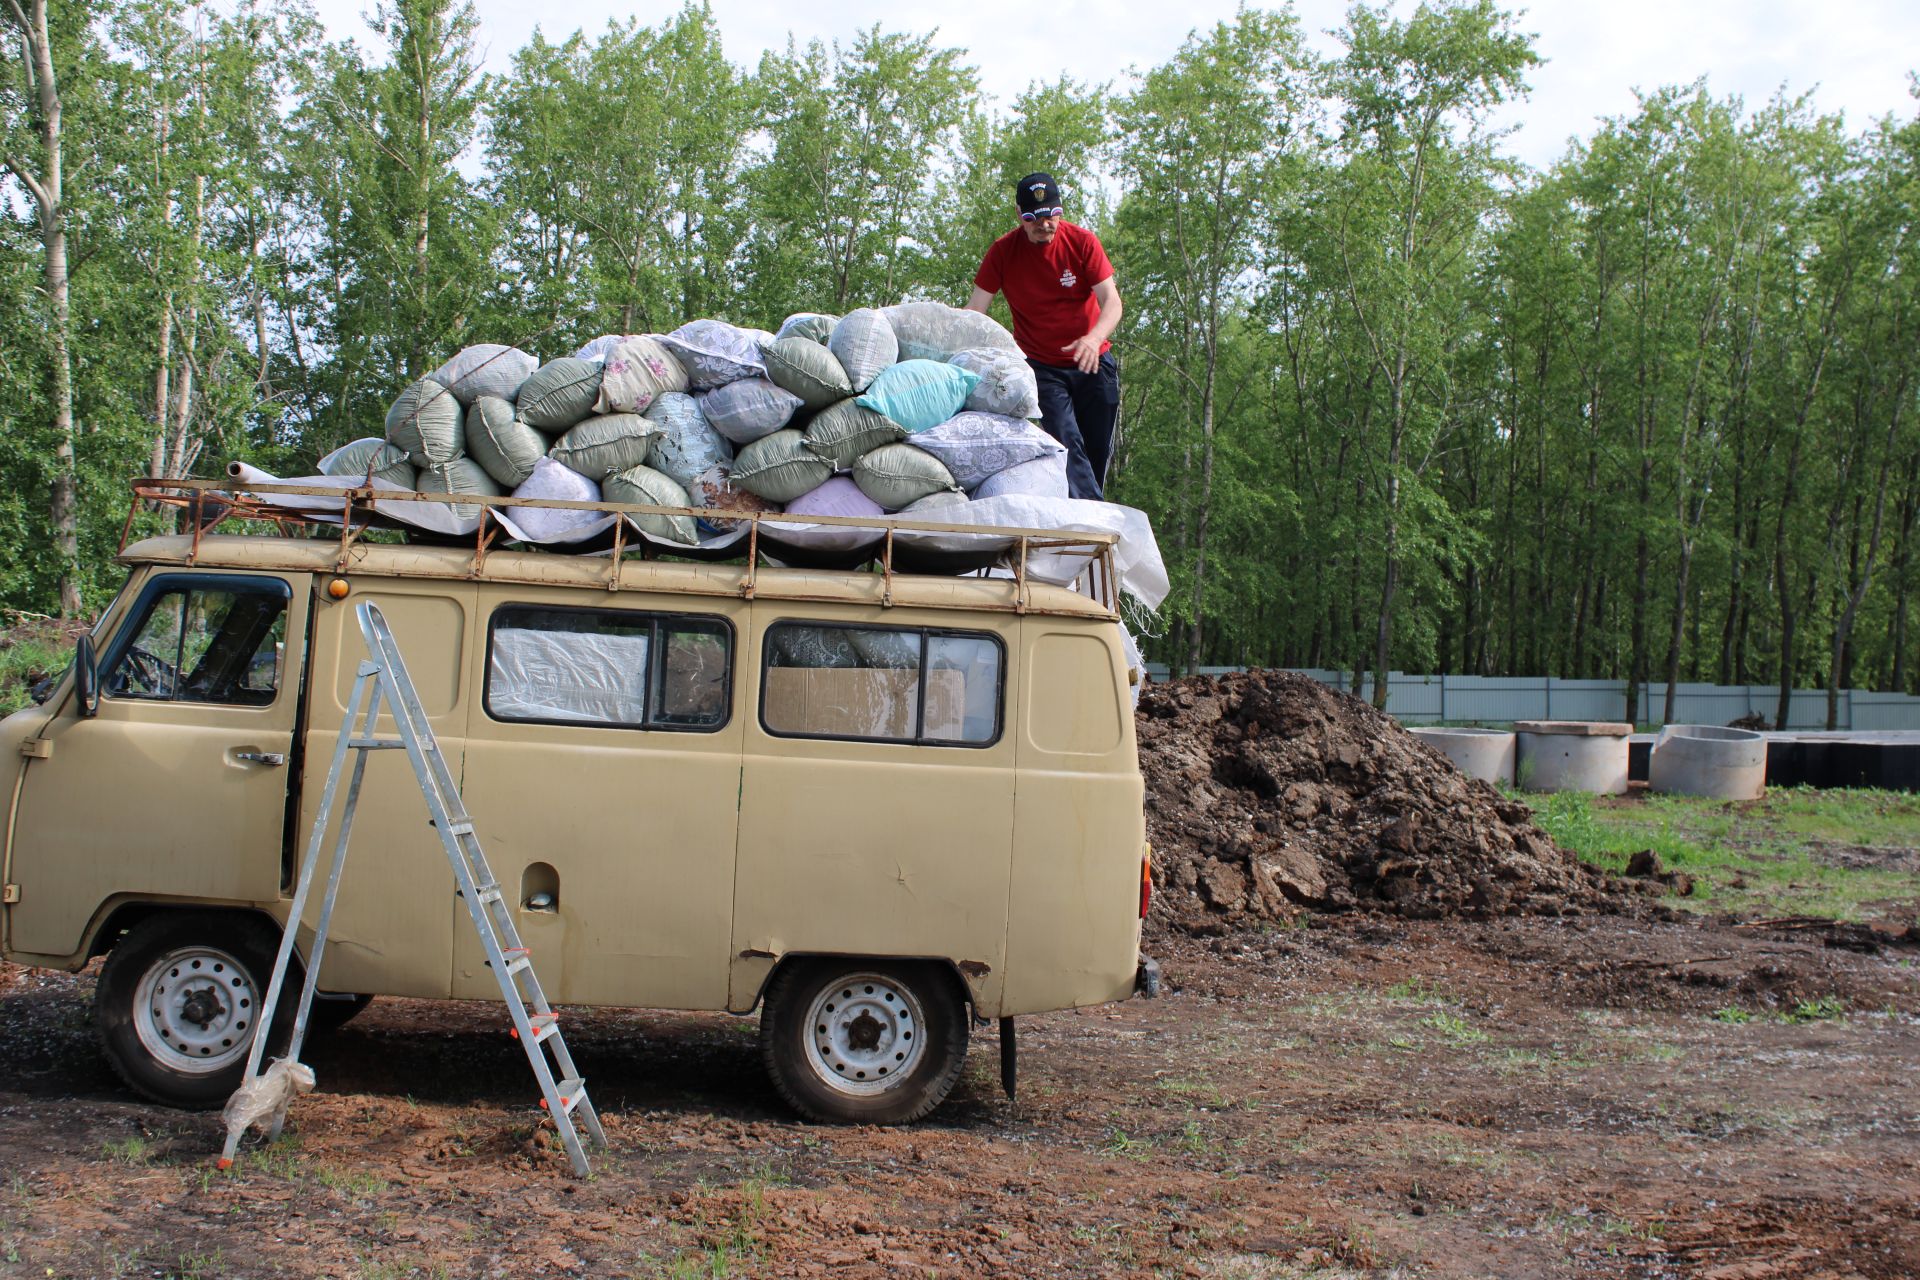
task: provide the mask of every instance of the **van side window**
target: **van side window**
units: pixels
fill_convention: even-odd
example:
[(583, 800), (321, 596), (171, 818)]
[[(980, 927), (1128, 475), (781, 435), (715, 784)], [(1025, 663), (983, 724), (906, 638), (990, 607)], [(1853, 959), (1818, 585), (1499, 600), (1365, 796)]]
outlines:
[(769, 628), (764, 646), (762, 724), (775, 736), (840, 738), (953, 745), (987, 745), (997, 740), (1000, 731), (1003, 657), (1000, 642), (993, 635), (779, 622)]
[(496, 610), (491, 623), (485, 706), (495, 720), (587, 724), (627, 728), (714, 730), (726, 724), (730, 699), (731, 631), (720, 620), (644, 614), (627, 611), (510, 606)]
[(150, 596), (140, 619), (125, 633), (132, 638), (119, 646), (101, 684), (105, 695), (116, 698), (263, 706), (272, 704), (279, 686), (289, 588), (278, 580), (255, 582), (237, 580), (214, 586), (202, 583), (166, 587)]

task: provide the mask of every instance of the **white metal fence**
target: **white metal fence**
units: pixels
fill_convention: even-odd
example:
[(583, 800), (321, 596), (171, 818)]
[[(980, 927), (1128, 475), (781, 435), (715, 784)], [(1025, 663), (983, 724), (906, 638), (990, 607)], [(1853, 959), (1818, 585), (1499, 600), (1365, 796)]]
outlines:
[[(1424, 675), (1389, 673), (1387, 712), (1408, 723), (1502, 724), (1522, 720), (1578, 720), (1619, 721), (1625, 716), (1626, 680), (1573, 680), (1550, 677), (1484, 677), (1460, 675)], [(1780, 700), (1778, 686), (1725, 686), (1681, 682), (1675, 691), (1675, 723), (1722, 725), (1756, 712), (1771, 725)], [(1860, 690), (1839, 691), (1838, 729), (1865, 731), (1920, 730), (1920, 697)], [(1789, 729), (1826, 729), (1826, 690), (1795, 690), (1790, 701)], [(1652, 682), (1643, 687), (1639, 724), (1663, 725), (1666, 684)], [(1302, 669), (1302, 673), (1344, 691), (1351, 687), (1350, 672)], [(1168, 678), (1165, 665), (1149, 663), (1148, 672), (1156, 681)], [(1201, 667), (1199, 674), (1217, 674), (1245, 670), (1238, 667)], [(1374, 681), (1364, 678), (1360, 697), (1371, 699)]]

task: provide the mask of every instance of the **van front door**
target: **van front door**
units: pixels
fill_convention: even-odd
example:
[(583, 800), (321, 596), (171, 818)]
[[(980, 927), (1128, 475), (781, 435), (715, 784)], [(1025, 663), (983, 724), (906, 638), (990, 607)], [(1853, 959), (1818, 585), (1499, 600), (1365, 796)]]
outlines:
[(157, 574), (148, 581), (101, 652), (98, 715), (82, 719), (70, 693), (49, 722), (27, 765), (13, 827), (13, 870), (21, 901), (12, 909), (10, 945), (18, 952), (64, 958), (80, 950), (88, 920), (113, 896), (239, 903), (270, 903), (279, 895), (287, 793), (308, 607), (306, 587), (281, 576), (192, 572)]

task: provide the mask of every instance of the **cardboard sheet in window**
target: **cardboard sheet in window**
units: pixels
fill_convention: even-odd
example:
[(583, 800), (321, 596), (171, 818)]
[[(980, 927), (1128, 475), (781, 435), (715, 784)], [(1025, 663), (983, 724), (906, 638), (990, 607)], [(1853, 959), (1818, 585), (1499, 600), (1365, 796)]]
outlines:
[[(801, 668), (777, 667), (766, 670), (764, 719), (774, 732), (848, 737), (912, 740), (919, 673), (912, 670), (861, 668)], [(922, 738), (953, 741), (961, 739), (964, 720), (965, 676), (957, 670), (937, 670), (928, 673)]]

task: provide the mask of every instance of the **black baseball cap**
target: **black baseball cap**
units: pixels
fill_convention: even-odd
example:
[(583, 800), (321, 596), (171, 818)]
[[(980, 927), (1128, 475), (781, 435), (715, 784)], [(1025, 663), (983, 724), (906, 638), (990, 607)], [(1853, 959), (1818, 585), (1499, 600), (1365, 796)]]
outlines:
[(1053, 209), (1062, 205), (1059, 190), (1052, 176), (1044, 172), (1035, 172), (1025, 176), (1016, 183), (1016, 196), (1019, 209), (1023, 212), (1032, 212), (1042, 209)]

